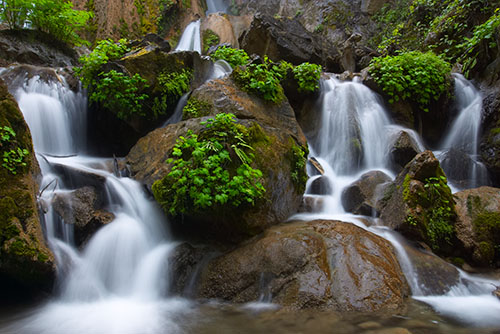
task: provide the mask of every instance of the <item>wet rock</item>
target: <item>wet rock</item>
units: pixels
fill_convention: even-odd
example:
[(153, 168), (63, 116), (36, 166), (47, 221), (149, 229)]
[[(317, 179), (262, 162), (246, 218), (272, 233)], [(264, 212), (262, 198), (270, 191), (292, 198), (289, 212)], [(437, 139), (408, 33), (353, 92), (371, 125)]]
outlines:
[[(223, 44), (226, 43), (235, 48), (239, 47), (238, 41), (233, 30), (232, 24), (227, 15), (220, 13), (215, 13), (213, 14), (209, 14), (203, 21), (200, 28), (201, 32), (201, 36), (204, 36), (205, 31), (209, 30), (215, 34), (219, 37), (219, 44)], [(208, 49), (206, 45), (202, 45), (203, 50)], [(205, 43), (205, 40), (202, 40), (202, 43)]]
[(386, 174), (380, 171), (371, 171), (362, 175), (359, 180), (356, 181), (343, 190), (342, 195), (342, 205), (347, 212), (368, 216), (377, 215), (380, 208), (377, 202), (380, 196), (378, 193), (378, 186), (384, 183), (390, 182), (391, 178)]
[(199, 289), (199, 297), (218, 298), (227, 301), (242, 303), (258, 300), (261, 292), (260, 279), (263, 272), (269, 277), (267, 288), (272, 297), (272, 301), (288, 308), (300, 309), (311, 308), (344, 311), (361, 311), (394, 310), (404, 306), (409, 290), (391, 245), (385, 240), (349, 223), (316, 220), (309, 222), (295, 222), (270, 228), (262, 235), (231, 252), (216, 258), (210, 262), (202, 274)]
[(409, 134), (405, 131), (400, 131), (390, 151), (391, 158), (397, 170), (400, 171), (419, 153), (421, 152), (418, 145)]
[(42, 230), (36, 199), (40, 174), (39, 166), (34, 154), (30, 131), (19, 108), (13, 97), (9, 94), (4, 82), (0, 79), (0, 126), (11, 128), (17, 135), (8, 141), (2, 141), (1, 154), (8, 150), (26, 149), (30, 153), (23, 158), (26, 166), (15, 165), (15, 174), (4, 167), (0, 167), (0, 280), (2, 284), (0, 291), (0, 296), (2, 300), (13, 297), (17, 301), (25, 297), (30, 297), (43, 291), (47, 293), (51, 291), (55, 276), (54, 257), (46, 244)]
[(314, 170), (314, 174), (319, 175), (317, 174), (322, 175), (324, 174), (324, 170), (321, 164), (313, 157), (312, 157), (308, 159), (308, 163), (312, 168)]
[(459, 256), (476, 266), (491, 266), (496, 267), (500, 266), (500, 253), (494, 246), (500, 244), (500, 189), (489, 187), (479, 187), (481, 188), (470, 189), (458, 192), (455, 195), (458, 218), (455, 226), (456, 234), (461, 246)]
[(498, 298), (500, 299), (500, 287), (497, 287), (496, 290), (495, 290), (491, 293)]
[(443, 254), (453, 254), (453, 227), (455, 223), (456, 215), (454, 200), (450, 190), (446, 183), (446, 177), (437, 160), (431, 151), (424, 151), (416, 156), (398, 175), (393, 183), (392, 191), (384, 196), (388, 195), (384, 202), (380, 217), (383, 224), (399, 231), (409, 239), (424, 242), (436, 252)]
[(361, 11), (367, 13), (371, 15), (374, 15), (378, 11), (386, 4), (390, 2), (390, 0), (362, 0), (361, 3)]
[(333, 189), (329, 179), (325, 176), (323, 175), (314, 179), (311, 183), (308, 189), (308, 194), (319, 195), (327, 195), (332, 193)]
[(318, 212), (322, 211), (324, 206), (324, 198), (321, 196), (316, 196), (304, 195), (300, 206), (298, 210), (298, 212), (310, 212), (308, 213)]
[(75, 244), (79, 247), (85, 244), (100, 228), (114, 219), (114, 215), (103, 210), (103, 202), (99, 197), (99, 195), (93, 187), (85, 187), (69, 192), (56, 194), (53, 199), (52, 206), (58, 215), (63, 219), (65, 223), (73, 225), (74, 231)]
[(106, 178), (104, 175), (84, 169), (79, 169), (79, 168), (63, 164), (53, 163), (49, 165), (51, 165), (60, 177), (61, 177), (62, 181), (66, 187), (73, 189), (80, 188), (87, 186), (91, 186), (96, 191), (101, 194), (105, 192), (105, 188)]
[[(241, 125), (256, 130), (250, 143), (255, 149), (255, 167), (261, 170), (263, 174), (262, 183), (266, 190), (265, 198), (257, 205), (238, 208), (228, 205), (217, 212), (208, 211), (185, 215), (183, 223), (177, 225), (183, 230), (207, 235), (227, 241), (240, 240), (259, 233), (264, 229), (285, 220), (298, 209), (305, 187), (305, 182), (296, 183), (291, 176), (294, 167), (292, 147), (297, 146), (305, 146), (305, 138), (296, 120), (292, 109), (286, 100), (279, 104), (271, 104), (241, 91), (230, 78), (209, 81), (194, 91), (190, 98), (207, 104), (207, 115), (213, 116), (221, 112), (234, 114)], [(169, 171), (170, 166), (165, 163), (178, 137), (185, 134), (189, 128), (195, 133), (199, 133), (205, 128), (200, 123), (206, 118), (195, 118), (155, 130), (140, 140), (132, 149), (127, 157), (133, 176), (150, 188), (155, 181), (163, 178)], [(300, 175), (305, 176), (305, 168), (298, 171)], [(198, 227), (193, 227), (189, 222)]]
[(7, 62), (1, 66), (6, 66), (13, 63), (22, 63), (40, 66), (55, 67), (76, 66), (78, 57), (75, 51), (64, 44), (56, 41), (53, 37), (40, 31), (32, 30), (18, 30), (14, 31), (8, 30), (0, 30), (0, 58)]
[(262, 56), (267, 55), (273, 61), (285, 60), (295, 65), (306, 62), (322, 64), (326, 70), (333, 72), (339, 72), (339, 53), (332, 45), (321, 45), (317, 40), (312, 33), (308, 32), (297, 19), (288, 19), (278, 20), (268, 14), (261, 13), (256, 15), (249, 29), (240, 38), (240, 47), (250, 54), (254, 53)]

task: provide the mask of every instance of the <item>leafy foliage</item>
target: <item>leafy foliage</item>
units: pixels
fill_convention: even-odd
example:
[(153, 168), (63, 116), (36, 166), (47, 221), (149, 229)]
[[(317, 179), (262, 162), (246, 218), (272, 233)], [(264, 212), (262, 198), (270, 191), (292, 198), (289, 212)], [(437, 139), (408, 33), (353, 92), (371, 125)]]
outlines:
[(23, 28), (27, 25), (31, 27), (48, 33), (59, 40), (79, 45), (85, 42), (78, 36), (77, 32), (85, 27), (88, 20), (93, 16), (91, 12), (80, 10), (74, 10), (71, 1), (61, 0), (37, 0), (33, 1), (17, 0), (4, 0), (0, 2), (0, 16), (1, 20), (7, 23), (10, 29), (16, 29)]
[(90, 101), (101, 103), (105, 107), (115, 112), (118, 118), (123, 119), (128, 119), (133, 115), (145, 116), (141, 102), (148, 98), (148, 95), (141, 93), (141, 90), (147, 87), (146, 80), (142, 78), (138, 73), (131, 77), (123, 73), (112, 70), (108, 72), (99, 74), (99, 79), (94, 90), (90, 96)]
[(19, 170), (17, 169), (27, 166), (25, 159), (29, 154), (29, 152), (27, 149), (19, 147), (15, 139), (16, 135), (15, 131), (11, 127), (7, 126), (0, 126), (0, 147), (2, 150), (2, 166), (15, 176)]
[(237, 66), (246, 65), (250, 59), (245, 51), (241, 49), (237, 49), (225, 46), (220, 46), (215, 52), (210, 55), (213, 59), (217, 60), (220, 59), (224, 60), (230, 64), (235, 69)]
[(390, 103), (401, 100), (409, 100), (418, 104), (423, 110), (428, 111), (427, 106), (432, 100), (438, 100), (441, 95), (449, 90), (450, 85), (449, 80), (449, 76), (451, 69), (451, 65), (437, 56), (430, 52), (424, 53), (414, 51), (401, 54), (397, 56), (390, 56), (374, 58), (370, 64), (370, 73), (386, 94), (390, 96)]
[(283, 99), (284, 96), (283, 89), (280, 84), (280, 77), (273, 71), (272, 67), (266, 62), (259, 64), (250, 64), (245, 67), (238, 67), (233, 72), (233, 76), (242, 89), (255, 94), (261, 97), (265, 100), (276, 103), (280, 103)]
[(219, 36), (213, 31), (209, 29), (206, 29), (203, 33), (203, 39), (202, 37), (203, 43), (203, 53), (206, 53), (211, 46), (215, 46), (219, 44), (220, 40)]
[(291, 176), (292, 180), (296, 185), (304, 188), (301, 192), (305, 191), (305, 185), (307, 181), (308, 177), (305, 169), (306, 165), (308, 150), (306, 147), (299, 146), (294, 144), (291, 149), (292, 157), (292, 169)]
[(152, 109), (155, 117), (165, 113), (169, 105), (175, 105), (182, 96), (189, 91), (192, 77), (192, 71), (188, 69), (183, 69), (182, 71), (176, 72), (163, 72), (157, 77), (158, 85), (161, 96), (154, 99), (154, 104)]
[(175, 215), (191, 212), (200, 212), (206, 209), (213, 209), (229, 204), (236, 207), (245, 204), (253, 205), (256, 201), (264, 196), (265, 190), (259, 180), (262, 176), (262, 171), (250, 167), (254, 156), (251, 152), (253, 148), (247, 143), (247, 135), (246, 130), (243, 126), (236, 124), (234, 115), (221, 113), (201, 124), (205, 125), (205, 131), (198, 135), (189, 130), (186, 136), (179, 137), (166, 163), (173, 165), (171, 171), (161, 180), (155, 182), (152, 187), (155, 198), (168, 213)]
[(207, 103), (194, 98), (190, 98), (187, 103), (185, 107), (183, 109), (183, 120), (185, 120), (191, 118), (196, 118), (200, 117), (207, 116), (210, 111), (211, 106)]
[(100, 73), (102, 66), (110, 61), (120, 59), (126, 53), (130, 51), (127, 40), (125, 39), (120, 39), (116, 44), (111, 40), (103, 40), (99, 41), (94, 49), (90, 54), (82, 56), (79, 60), (83, 67), (76, 67), (75, 72), (79, 77), (85, 88), (89, 88), (91, 86), (96, 84), (95, 80), (98, 73)]
[(306, 62), (297, 66), (293, 69), (294, 77), (298, 84), (299, 88), (299, 92), (313, 92), (319, 89), (319, 80), (321, 75), (322, 69), (321, 65), (311, 64)]

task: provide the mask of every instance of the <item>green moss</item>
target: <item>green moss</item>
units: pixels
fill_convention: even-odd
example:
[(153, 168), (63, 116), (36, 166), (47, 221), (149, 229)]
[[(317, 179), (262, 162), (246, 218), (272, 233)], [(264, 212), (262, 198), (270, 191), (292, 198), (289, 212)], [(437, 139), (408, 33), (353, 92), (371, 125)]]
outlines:
[(474, 231), (480, 240), (495, 242), (500, 244), (500, 212), (483, 212), (477, 216), (477, 218), (473, 221), (473, 225)]
[(158, 96), (154, 98), (152, 110), (152, 117), (157, 118), (161, 115), (165, 114), (168, 108), (176, 105), (180, 98), (190, 90), (190, 83), (193, 77), (193, 71), (185, 68), (177, 71), (172, 71), (164, 70), (156, 79), (157, 83), (155, 87), (155, 92)]
[(188, 101), (186, 105), (183, 109), (183, 120), (200, 117), (207, 116), (210, 114), (211, 110), (211, 104), (208, 103), (191, 97)]
[(220, 41), (220, 37), (213, 31), (209, 29), (208, 29), (203, 32), (202, 40), (203, 44), (203, 53), (207, 54), (208, 49), (212, 46), (214, 46), (218, 45)]
[[(293, 182), (299, 190), (300, 194), (305, 191), (305, 187), (308, 177), (306, 170), (306, 165), (308, 152), (308, 148), (303, 146), (299, 146), (294, 143), (293, 142), (290, 150), (291, 172), (291, 177)], [(294, 140), (290, 138), (291, 142)]]
[(481, 258), (486, 262), (490, 263), (494, 260), (495, 256), (495, 248), (491, 243), (486, 241), (483, 241), (479, 243), (479, 251), (481, 255)]

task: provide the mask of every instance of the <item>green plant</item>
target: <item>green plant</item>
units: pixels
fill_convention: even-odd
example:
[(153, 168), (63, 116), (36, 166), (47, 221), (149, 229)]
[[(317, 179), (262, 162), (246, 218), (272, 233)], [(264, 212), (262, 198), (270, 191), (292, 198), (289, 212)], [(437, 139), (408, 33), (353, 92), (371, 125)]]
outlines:
[(0, 147), (3, 151), (2, 156), (2, 166), (10, 172), (16, 176), (18, 169), (27, 166), (27, 164), (25, 160), (29, 153), (27, 149), (19, 147), (15, 139), (16, 135), (15, 131), (11, 127), (7, 126), (0, 126)]
[(96, 86), (89, 98), (91, 101), (100, 103), (106, 108), (116, 113), (117, 117), (121, 119), (130, 119), (132, 115), (144, 116), (146, 115), (142, 107), (142, 102), (149, 96), (140, 92), (148, 87), (145, 80), (138, 73), (131, 77), (123, 73), (112, 70), (105, 73), (100, 73)]
[(103, 40), (99, 41), (94, 49), (90, 54), (80, 57), (81, 67), (75, 67), (75, 72), (82, 82), (84, 87), (88, 88), (96, 84), (96, 77), (101, 71), (102, 66), (110, 61), (119, 59), (129, 51), (128, 42), (126, 39), (120, 39), (116, 44), (111, 40)]
[(305, 185), (307, 181), (308, 177), (305, 169), (307, 160), (308, 149), (306, 147), (300, 146), (294, 144), (291, 148), (292, 162), (291, 171), (292, 169), (291, 176), (292, 180), (298, 187), (302, 188), (300, 192), (305, 191)]
[(388, 102), (393, 103), (400, 100), (408, 100), (417, 103), (424, 111), (428, 111), (427, 105), (433, 100), (438, 100), (441, 95), (449, 91), (450, 87), (449, 75), (451, 70), (451, 65), (437, 56), (430, 52), (424, 53), (417, 51), (402, 53), (397, 56), (388, 56), (375, 58), (371, 60), (369, 71), (376, 82), (390, 98)]
[(209, 103), (194, 98), (190, 98), (187, 103), (185, 107), (183, 109), (183, 120), (185, 120), (191, 118), (196, 118), (206, 116), (208, 115), (211, 109), (211, 105)]
[(184, 69), (178, 72), (161, 72), (157, 79), (160, 96), (154, 98), (152, 110), (155, 118), (165, 113), (169, 105), (175, 105), (182, 96), (189, 91), (192, 77), (192, 71), (188, 69)]
[(209, 56), (216, 60), (220, 59), (224, 60), (230, 64), (235, 69), (237, 66), (246, 65), (250, 59), (245, 51), (241, 49), (237, 49), (225, 46), (221, 46), (214, 52)]
[(261, 97), (265, 100), (270, 101), (275, 103), (279, 103), (283, 100), (284, 96), (283, 90), (280, 84), (280, 80), (272, 69), (269, 69), (267, 62), (260, 64), (250, 64), (245, 67), (238, 67), (233, 72), (233, 77), (243, 90), (253, 93)]
[(219, 44), (220, 40), (219, 36), (216, 33), (209, 29), (206, 29), (203, 33), (203, 38), (202, 36), (203, 44), (203, 53), (206, 53), (211, 46), (215, 46)]
[(259, 180), (262, 176), (262, 171), (250, 167), (253, 159), (252, 147), (247, 144), (247, 132), (245, 128), (235, 122), (235, 115), (222, 113), (201, 123), (206, 129), (199, 134), (195, 134), (190, 129), (185, 136), (179, 137), (166, 163), (172, 166), (171, 171), (162, 179), (154, 183), (152, 188), (155, 199), (171, 215), (183, 214), (187, 212), (198, 213), (206, 209), (216, 209), (228, 204), (237, 207), (245, 203), (253, 205), (256, 201), (264, 196), (265, 190)]
[(321, 65), (312, 64), (305, 62), (293, 68), (294, 77), (298, 84), (299, 88), (299, 92), (313, 92), (319, 90), (319, 80), (321, 75), (322, 69)]

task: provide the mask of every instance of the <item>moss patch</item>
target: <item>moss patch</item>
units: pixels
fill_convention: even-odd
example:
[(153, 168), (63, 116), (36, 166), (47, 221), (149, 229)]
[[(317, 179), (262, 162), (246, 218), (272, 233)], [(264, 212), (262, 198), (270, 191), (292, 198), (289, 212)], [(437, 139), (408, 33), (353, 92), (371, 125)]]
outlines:
[(183, 120), (200, 117), (207, 116), (211, 113), (211, 104), (201, 100), (199, 100), (195, 98), (190, 98), (187, 103), (185, 107), (183, 109)]

